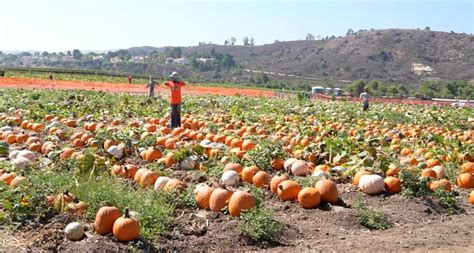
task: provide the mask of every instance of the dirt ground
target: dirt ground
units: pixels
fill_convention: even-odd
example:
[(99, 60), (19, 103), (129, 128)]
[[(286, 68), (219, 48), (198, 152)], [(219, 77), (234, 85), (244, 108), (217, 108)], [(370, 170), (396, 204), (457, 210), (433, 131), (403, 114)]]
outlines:
[[(23, 78), (8, 77), (4, 78), (0, 78), (0, 88), (13, 88), (36, 89), (76, 90), (89, 90), (111, 92), (142, 93), (148, 93), (147, 89), (145, 85), (118, 83), (92, 82), (50, 80)], [(191, 84), (189, 84), (182, 89), (183, 94), (206, 95), (204, 94), (217, 95), (221, 95), (232, 96), (237, 94), (249, 96), (258, 96), (273, 97), (275, 92), (268, 90), (263, 90), (247, 88), (216, 87), (206, 86), (202, 86)], [(168, 88), (162, 85), (155, 87), (155, 94), (161, 93), (168, 94), (169, 92)]]
[(458, 252), (474, 252), (474, 233), (472, 229), (474, 225), (474, 207), (468, 204), (464, 195), (460, 196), (460, 205), (466, 212), (458, 215), (447, 215), (431, 198), (406, 198), (399, 195), (383, 195), (373, 196), (363, 195), (366, 205), (378, 211), (383, 211), (388, 216), (393, 228), (382, 231), (370, 231), (356, 222), (355, 210), (350, 206), (360, 193), (351, 184), (338, 184), (342, 203), (334, 206), (325, 204), (316, 209), (307, 210), (300, 207), (297, 203), (282, 202), (267, 191), (265, 198), (266, 206), (274, 210), (276, 218), (286, 223), (283, 236), (276, 242), (255, 242), (240, 235), (237, 220), (225, 214), (195, 209), (185, 209), (175, 210), (176, 222), (171, 225), (169, 235), (151, 242), (142, 239), (128, 244), (118, 242), (111, 236), (99, 236), (94, 234), (91, 227), (87, 227), (86, 238), (77, 242), (72, 242), (65, 239), (62, 230), (68, 222), (72, 221), (73, 217), (61, 215), (56, 216), (44, 225), (33, 224), (14, 228), (0, 228), (0, 250), (31, 251), (43, 250), (55, 252), (74, 252), (78, 251), (119, 252), (139, 249), (150, 252), (177, 251), (261, 251), (292, 252), (328, 250), (335, 251), (365, 251)]

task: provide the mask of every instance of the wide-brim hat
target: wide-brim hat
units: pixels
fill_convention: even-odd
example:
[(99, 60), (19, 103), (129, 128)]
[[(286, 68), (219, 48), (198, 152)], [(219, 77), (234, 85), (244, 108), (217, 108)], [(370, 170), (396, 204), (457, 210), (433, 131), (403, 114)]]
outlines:
[(177, 72), (172, 72), (169, 76), (170, 79), (177, 79), (179, 77)]

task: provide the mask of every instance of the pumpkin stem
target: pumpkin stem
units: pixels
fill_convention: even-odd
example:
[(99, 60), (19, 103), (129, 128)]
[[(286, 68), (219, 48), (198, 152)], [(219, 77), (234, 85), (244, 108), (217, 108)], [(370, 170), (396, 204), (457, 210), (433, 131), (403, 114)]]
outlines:
[(69, 191), (67, 189), (64, 191), (63, 192), (64, 195), (69, 195)]
[(125, 208), (124, 214), (124, 218), (130, 218), (129, 212), (129, 208), (127, 208), (129, 207)]

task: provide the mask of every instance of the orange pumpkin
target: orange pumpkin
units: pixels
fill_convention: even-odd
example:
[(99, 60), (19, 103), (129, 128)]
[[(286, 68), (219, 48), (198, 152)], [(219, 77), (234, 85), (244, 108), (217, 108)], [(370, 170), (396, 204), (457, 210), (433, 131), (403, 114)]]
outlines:
[(141, 174), (139, 184), (140, 185), (143, 187), (151, 186), (154, 185), (155, 182), (159, 176), (157, 172), (150, 170), (146, 170)]
[(435, 190), (439, 188), (443, 188), (444, 190), (449, 192), (450, 191), (452, 190), (451, 183), (446, 179), (440, 179), (442, 180), (438, 180), (430, 182), (429, 187), (431, 190)]
[(270, 189), (272, 193), (277, 193), (278, 189), (278, 185), (282, 182), (289, 179), (288, 178), (285, 174), (278, 174), (274, 176), (270, 182)]
[(131, 218), (129, 214), (129, 210), (130, 209), (126, 208), (124, 214), (124, 216), (117, 219), (116, 220), (113, 225), (113, 234), (116, 239), (120, 241), (130, 241), (135, 240), (139, 237), (140, 231), (140, 227), (139, 223), (135, 218)]
[(254, 166), (251, 166), (243, 168), (241, 175), (242, 179), (247, 182), (249, 183), (253, 183), (253, 177), (256, 176), (254, 175), (260, 171), (260, 170), (258, 167)]
[(269, 174), (267, 172), (263, 171), (258, 171), (254, 176), (252, 180), (254, 185), (259, 188), (266, 187), (269, 185), (271, 178)]
[(248, 209), (254, 208), (256, 205), (256, 201), (255, 199), (250, 193), (242, 191), (239, 190), (232, 194), (230, 198), (228, 207), (229, 213), (232, 216), (236, 217), (240, 216), (241, 212)]
[(229, 190), (223, 187), (214, 190), (211, 195), (209, 200), (209, 204), (210, 210), (215, 211), (220, 211), (227, 206), (230, 199), (233, 193)]
[(233, 170), (240, 174), (241, 174), (243, 169), (241, 165), (237, 163), (227, 163), (224, 167), (224, 171)]
[(152, 162), (159, 159), (162, 155), (160, 151), (160, 150), (157, 149), (153, 147), (149, 147), (151, 148), (147, 149), (142, 158), (146, 161), (148, 162)]
[(469, 189), (470, 188), (474, 188), (474, 176), (470, 173), (461, 173), (457, 178), (457, 185), (461, 188), (465, 188)]
[(282, 170), (284, 167), (284, 160), (281, 158), (276, 158), (272, 160), (271, 163), (272, 168), (278, 171)]
[(310, 187), (306, 187), (299, 191), (298, 196), (297, 198), (300, 205), (304, 208), (313, 208), (317, 207), (320, 203), (321, 198), (320, 194), (317, 190), (316, 188)]
[(474, 205), (474, 191), (471, 191), (471, 192), (468, 199), (469, 203)]
[(474, 173), (474, 162), (468, 162), (464, 163), (461, 167), (461, 173)]
[(105, 206), (99, 209), (96, 215), (95, 222), (95, 230), (98, 234), (102, 235), (106, 235), (112, 232), (114, 223), (121, 215), (121, 213), (119, 209), (115, 207)]
[(195, 194), (195, 200), (197, 205), (202, 209), (210, 209), (210, 199), (211, 195), (214, 190), (212, 187), (206, 186), (202, 186), (204, 187), (199, 187)]
[(322, 179), (324, 180), (319, 180), (316, 184), (315, 188), (318, 190), (321, 195), (321, 200), (326, 202), (335, 203), (337, 202), (338, 198), (338, 191), (336, 186), (334, 182), (330, 180), (326, 179)]
[(401, 180), (395, 177), (393, 177), (389, 176), (391, 177), (386, 177), (384, 180), (384, 186), (386, 191), (390, 193), (399, 193), (401, 190)]
[(286, 180), (281, 182), (278, 186), (278, 188), (277, 193), (281, 200), (284, 201), (290, 201), (298, 198), (298, 193), (300, 192), (301, 188), (300, 186), (296, 181), (292, 180)]
[(181, 192), (185, 190), (186, 186), (186, 184), (180, 180), (175, 178), (174, 178), (170, 180), (165, 184), (164, 190), (169, 191), (167, 192), (181, 191)]

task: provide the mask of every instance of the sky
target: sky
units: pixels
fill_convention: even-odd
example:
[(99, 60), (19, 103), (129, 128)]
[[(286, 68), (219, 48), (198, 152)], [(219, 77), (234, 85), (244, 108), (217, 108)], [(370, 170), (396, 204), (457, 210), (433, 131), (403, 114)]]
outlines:
[(256, 45), (272, 43), (276, 40), (284, 41), (304, 39), (308, 32), (316, 36), (346, 35), (347, 30), (400, 28), (411, 29), (430, 27), (434, 31), (454, 32), (473, 34), (474, 26), (474, 0), (309, 0), (253, 0), (110, 0), (0, 0), (0, 51), (26, 50), (53, 51), (62, 51), (75, 49), (86, 50), (104, 50), (126, 48), (137, 46), (191, 46), (203, 42), (222, 44), (231, 37), (237, 38), (237, 44), (242, 44), (242, 37), (254, 37)]

